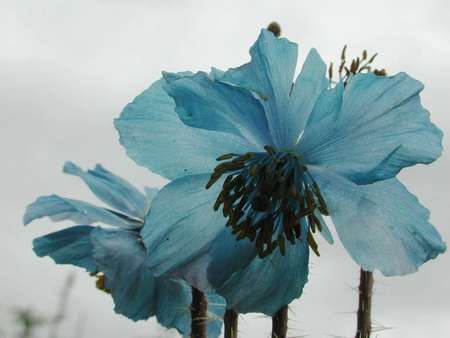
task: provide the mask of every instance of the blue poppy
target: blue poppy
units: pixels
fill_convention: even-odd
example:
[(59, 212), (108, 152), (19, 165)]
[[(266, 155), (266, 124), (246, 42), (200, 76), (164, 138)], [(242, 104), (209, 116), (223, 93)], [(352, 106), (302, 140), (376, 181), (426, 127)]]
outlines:
[[(156, 278), (147, 264), (147, 251), (141, 237), (142, 227), (149, 212), (152, 199), (156, 195), (157, 189), (145, 188), (145, 195), (126, 181), (98, 165), (92, 170), (84, 171), (70, 161), (64, 165), (64, 172), (80, 177), (88, 186), (92, 192), (110, 208), (98, 207), (88, 203), (55, 195), (39, 197), (36, 201), (28, 206), (24, 218), (24, 224), (46, 216), (55, 221), (69, 220), (80, 224), (34, 239), (33, 246), (35, 253), (40, 257), (49, 256), (58, 264), (70, 264), (81, 267), (98, 278), (97, 286), (111, 294), (115, 304), (115, 311), (133, 320), (143, 320), (155, 316), (160, 324), (168, 328), (175, 328), (182, 336), (189, 336), (191, 327), (190, 306), (192, 299), (191, 287), (184, 281), (172, 278)], [(223, 298), (214, 294), (208, 294), (211, 321), (208, 322), (208, 337), (219, 337), (221, 330), (221, 317), (226, 309)], [(101, 223), (110, 226), (106, 227), (89, 225), (93, 223)]]
[(332, 244), (333, 239), (321, 216), (329, 215), (344, 246), (352, 258), (366, 271), (377, 269), (387, 276), (413, 273), (423, 263), (445, 251), (446, 247), (439, 234), (429, 222), (429, 212), (395, 177), (401, 169), (420, 163), (429, 164), (442, 154), (442, 132), (429, 120), (429, 115), (420, 102), (421, 83), (404, 73), (384, 78), (371, 73), (353, 75), (348, 81), (334, 84), (326, 76), (326, 65), (314, 48), (309, 52), (295, 81), (294, 77), (297, 60), (297, 44), (263, 29), (250, 51), (251, 61), (239, 67), (223, 71), (214, 68), (210, 73), (167, 73), (125, 107), (115, 124), (128, 155), (138, 163), (172, 181), (159, 192), (153, 203), (154, 208), (142, 231), (142, 238), (149, 251), (149, 263), (157, 275), (180, 276), (199, 288), (216, 290), (227, 299), (227, 306), (239, 312), (262, 312), (271, 314), (300, 295), (307, 280), (309, 251), (319, 252), (314, 236), (319, 232)]

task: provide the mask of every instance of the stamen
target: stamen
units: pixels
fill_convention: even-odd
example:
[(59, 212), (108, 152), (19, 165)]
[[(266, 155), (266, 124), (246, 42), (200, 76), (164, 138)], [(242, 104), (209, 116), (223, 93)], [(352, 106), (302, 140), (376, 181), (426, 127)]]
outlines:
[(321, 220), (316, 216), (315, 211), (328, 216), (328, 209), (317, 184), (309, 173), (300, 156), (296, 153), (279, 151), (267, 144), (264, 148), (266, 152), (240, 154), (226, 154), (219, 157), (217, 161), (224, 161), (215, 168), (206, 186), (206, 190), (217, 182), (223, 175), (227, 175), (214, 205), (216, 211), (222, 206), (223, 215), (228, 218), (227, 226), (231, 228), (238, 241), (247, 238), (255, 244), (259, 257), (266, 257), (278, 248), (281, 254), (285, 255), (287, 242), (293, 245), (299, 240), (306, 240), (316, 254), (319, 254), (317, 244), (314, 240), (313, 235), (316, 231), (322, 231)]

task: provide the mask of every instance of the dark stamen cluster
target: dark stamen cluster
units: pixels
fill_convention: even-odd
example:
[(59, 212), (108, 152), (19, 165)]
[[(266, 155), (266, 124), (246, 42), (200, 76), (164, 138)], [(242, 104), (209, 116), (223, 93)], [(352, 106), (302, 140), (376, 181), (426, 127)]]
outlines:
[(316, 243), (312, 235), (317, 230), (322, 231), (322, 225), (317, 213), (328, 215), (327, 207), (317, 184), (308, 172), (299, 155), (295, 153), (278, 151), (267, 145), (264, 153), (247, 153), (243, 155), (227, 154), (219, 157), (217, 161), (225, 161), (216, 167), (206, 186), (207, 190), (225, 174), (228, 174), (213, 209), (218, 210), (221, 205), (224, 216), (228, 218), (227, 226), (231, 227), (238, 240), (246, 238), (254, 242), (259, 256), (264, 258), (278, 248), (281, 254), (285, 254), (287, 241), (293, 244), (300, 239), (307, 240), (314, 252), (319, 255)]

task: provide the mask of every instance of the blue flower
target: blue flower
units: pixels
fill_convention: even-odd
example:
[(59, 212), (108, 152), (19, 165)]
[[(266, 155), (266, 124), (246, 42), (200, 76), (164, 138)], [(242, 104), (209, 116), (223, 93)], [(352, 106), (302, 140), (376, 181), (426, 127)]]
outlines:
[(310, 51), (296, 80), (297, 45), (263, 30), (250, 50), (251, 62), (224, 72), (214, 68), (210, 73), (164, 73), (162, 78), (128, 104), (115, 124), (128, 155), (140, 164), (172, 181), (159, 192), (153, 203), (154, 208), (142, 231), (142, 238), (151, 255), (148, 259), (156, 274), (178, 276), (203, 289), (214, 288), (227, 299), (227, 306), (239, 312), (262, 312), (271, 314), (300, 295), (307, 280), (309, 247), (319, 254), (314, 236), (318, 231), (332, 244), (333, 239), (321, 215), (330, 215), (342, 243), (352, 258), (366, 271), (377, 269), (387, 276), (413, 273), (423, 263), (445, 251), (446, 247), (437, 231), (429, 222), (429, 212), (395, 177), (401, 169), (420, 163), (431, 164), (441, 153), (442, 132), (430, 122), (429, 115), (420, 102), (421, 83), (404, 73), (384, 78), (371, 73), (352, 76), (345, 87), (343, 81), (334, 85), (326, 76), (326, 66), (315, 49)]
[[(156, 278), (146, 264), (147, 251), (141, 238), (142, 225), (149, 212), (152, 200), (158, 189), (146, 188), (144, 194), (124, 180), (98, 165), (92, 170), (85, 172), (71, 162), (66, 162), (63, 172), (80, 177), (97, 197), (112, 209), (98, 207), (88, 203), (55, 195), (39, 197), (36, 201), (28, 206), (24, 218), (25, 225), (36, 219), (48, 216), (53, 221), (69, 220), (81, 224), (37, 238), (33, 242), (34, 251), (40, 257), (49, 256), (58, 264), (70, 264), (81, 267), (98, 278), (97, 286), (111, 294), (115, 304), (115, 311), (135, 321), (155, 316), (160, 324), (168, 328), (174, 328), (184, 336), (189, 336), (191, 323), (189, 308), (192, 300), (191, 288), (186, 282), (171, 278)], [(212, 293), (208, 295), (212, 320), (208, 324), (208, 337), (220, 337), (221, 321), (217, 319), (224, 315), (225, 305), (222, 297)], [(90, 223), (102, 223), (113, 227), (91, 226)]]

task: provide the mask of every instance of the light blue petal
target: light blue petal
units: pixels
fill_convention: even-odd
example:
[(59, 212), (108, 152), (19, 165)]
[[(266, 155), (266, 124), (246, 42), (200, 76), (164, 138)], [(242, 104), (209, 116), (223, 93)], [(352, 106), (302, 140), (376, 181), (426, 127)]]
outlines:
[(33, 251), (40, 257), (49, 256), (58, 264), (70, 264), (84, 268), (89, 272), (93, 272), (96, 271), (96, 264), (92, 257), (92, 246), (90, 240), (90, 234), (95, 228), (90, 226), (83, 225), (79, 226), (75, 226), (39, 237), (33, 240)]
[(144, 218), (149, 208), (149, 203), (145, 195), (132, 185), (122, 178), (108, 171), (100, 165), (97, 165), (94, 170), (83, 171), (80, 167), (71, 162), (66, 162), (63, 169), (64, 172), (73, 175), (80, 177), (88, 186), (93, 193), (101, 200), (113, 208), (125, 214), (142, 219)]
[(51, 195), (49, 196), (41, 196), (34, 202), (27, 207), (25, 214), (23, 218), (24, 224), (27, 224), (34, 220), (44, 217), (50, 217), (51, 220), (56, 221), (70, 220), (79, 223), (91, 224), (92, 223), (97, 222), (125, 228), (131, 228), (140, 227), (141, 224), (123, 215), (118, 214), (106, 209), (95, 206), (86, 202), (61, 197), (57, 195)]
[[(192, 301), (192, 289), (187, 283), (180, 280), (170, 279), (158, 279), (156, 284), (157, 306), (156, 316), (159, 323), (166, 327), (175, 327), (182, 336), (189, 337), (191, 329), (191, 319), (190, 308)], [(223, 298), (211, 293), (208, 297), (208, 309), (209, 313), (207, 325), (207, 337), (219, 337), (221, 332), (222, 323), (221, 318), (225, 310), (225, 304)]]
[(323, 60), (315, 49), (311, 49), (304, 63), (301, 71), (297, 78), (290, 95), (289, 106), (284, 122), (283, 130), (285, 130), (286, 138), (292, 141), (291, 145), (295, 144), (304, 128), (320, 94), (326, 89), (330, 82), (325, 76), (327, 67)]
[(148, 201), (150, 205), (151, 203), (158, 192), (159, 189), (157, 188), (144, 187), (144, 191), (146, 195)]
[[(247, 265), (255, 255), (254, 245), (249, 245), (249, 241), (245, 240), (237, 242), (225, 234), (231, 231), (225, 227), (226, 220), (221, 211), (214, 212), (213, 205), (221, 189), (222, 182), (218, 182), (209, 189), (204, 189), (210, 175), (196, 175), (181, 178), (173, 181), (161, 189), (152, 203), (152, 209), (147, 218), (142, 231), (142, 237), (148, 251), (148, 263), (157, 276), (162, 275), (170, 275), (183, 278), (196, 287), (204, 290), (212, 287), (211, 283), (228, 277), (237, 269)], [(215, 267), (220, 267), (216, 275)]]
[(77, 209), (74, 205), (70, 203), (70, 200), (64, 198), (56, 195), (51, 195), (49, 196), (42, 196), (32, 203), (27, 206), (23, 219), (23, 223), (26, 225), (39, 218), (48, 217), (53, 221), (71, 220), (76, 223), (92, 224), (97, 220), (91, 215), (83, 212)]
[(429, 222), (429, 211), (396, 179), (385, 180), (368, 185), (357, 185), (346, 179), (323, 169), (311, 167), (310, 171), (320, 188), (329, 209), (331, 217), (341, 240), (344, 246), (355, 261), (366, 271), (377, 269), (387, 276), (408, 274), (416, 271), (420, 265), (442, 253), (447, 249), (438, 232)]
[[(282, 306), (290, 303), (295, 299), (301, 296), (303, 288), (307, 281), (308, 273), (309, 250), (307, 242), (305, 239), (293, 245), (286, 243), (286, 254), (282, 257), (278, 249), (269, 256), (263, 259), (255, 258), (249, 266), (237, 272), (216, 291), (226, 299), (227, 303), (227, 307), (239, 313), (259, 312), (270, 316), (279, 310)], [(307, 233), (305, 227), (303, 233)]]
[(148, 168), (153, 172), (170, 179), (186, 175), (210, 172), (217, 165), (216, 158), (224, 153), (240, 153), (247, 152), (253, 149), (243, 138), (232, 134), (189, 127), (182, 122), (175, 111), (175, 104), (172, 98), (163, 90), (164, 80), (159, 80), (125, 107), (119, 118), (115, 120), (115, 127), (119, 131), (121, 144), (125, 147), (129, 156), (139, 164)]
[(327, 225), (325, 220), (320, 213), (316, 210), (314, 213), (317, 218), (319, 219), (322, 226), (322, 230), (320, 232), (321, 236), (330, 244), (334, 244), (334, 240), (331, 232), (328, 226)]
[[(278, 38), (272, 33), (264, 29), (261, 32), (257, 40), (250, 50), (251, 58), (251, 62), (240, 67), (228, 70), (223, 76), (222, 80), (245, 88), (255, 92), (263, 104), (265, 108), (268, 123), (275, 146), (282, 147), (293, 144), (289, 138), (291, 133), (287, 133), (287, 127), (290, 122), (287, 118), (288, 103), (289, 95), (293, 81), (298, 53), (297, 45), (284, 38)], [(216, 78), (220, 75), (218, 71), (213, 73)]]
[(115, 312), (123, 315), (135, 321), (148, 319), (151, 316), (155, 315), (157, 309), (156, 304), (156, 296), (155, 292), (156, 282), (151, 271), (145, 266), (146, 254), (145, 249), (137, 233), (129, 231), (117, 229), (112, 230), (98, 229), (92, 233), (91, 239), (94, 250), (93, 255), (99, 270), (104, 273), (106, 286), (111, 292), (115, 306)]
[(207, 337), (218, 337), (221, 335), (223, 320), (226, 308), (226, 304), (224, 298), (219, 295), (212, 292), (207, 293), (208, 301), (208, 317), (209, 319), (207, 325)]
[(335, 87), (322, 91), (316, 102), (314, 107), (308, 119), (306, 128), (312, 128), (319, 123), (324, 119), (329, 118), (337, 118), (337, 115), (340, 110), (342, 104), (342, 100), (344, 91), (344, 87), (343, 83), (338, 83)]
[(185, 282), (173, 279), (169, 279), (161, 278), (162, 279), (157, 279), (155, 292), (156, 298), (156, 318), (161, 325), (165, 327), (176, 327), (182, 336), (188, 336), (191, 330), (191, 322), (190, 307), (192, 300), (191, 288)]
[(360, 185), (394, 177), (402, 168), (420, 163), (432, 163), (441, 153), (442, 132), (430, 122), (429, 115), (420, 102), (419, 93), (424, 88), (422, 84), (403, 73), (390, 77), (379, 77), (373, 74), (362, 74), (354, 76), (345, 90), (341, 108), (337, 114), (332, 114), (316, 123), (308, 125), (300, 142), (299, 150), (307, 163), (324, 166)]
[(230, 276), (232, 272), (237, 271), (247, 266), (256, 256), (255, 244), (247, 239), (238, 241), (229, 228), (224, 228), (221, 232), (212, 242), (207, 256), (211, 258), (207, 270), (207, 278), (213, 288), (216, 288), (223, 284)]
[(259, 101), (247, 90), (221, 82), (215, 81), (204, 72), (200, 72), (191, 76), (179, 77), (175, 80), (168, 81), (166, 88), (167, 92), (174, 100), (176, 104), (176, 111), (181, 120), (186, 124), (192, 127), (229, 133), (245, 138), (250, 144), (260, 148), (272, 143), (263, 107)]

